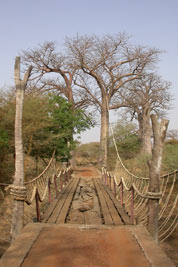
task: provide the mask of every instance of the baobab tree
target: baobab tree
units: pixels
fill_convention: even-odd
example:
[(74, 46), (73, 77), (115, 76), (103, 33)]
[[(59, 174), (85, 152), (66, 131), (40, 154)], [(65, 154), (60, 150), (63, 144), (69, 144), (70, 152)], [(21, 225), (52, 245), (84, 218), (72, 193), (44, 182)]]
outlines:
[[(68, 57), (63, 50), (63, 53), (58, 52), (56, 46), (55, 42), (45, 42), (45, 43), (34, 49), (27, 51), (23, 51), (22, 55), (24, 64), (28, 66), (32, 64), (33, 70), (32, 75), (31, 88), (35, 87), (34, 88), (40, 92), (49, 91), (55, 91), (59, 94), (65, 97), (71, 105), (71, 110), (80, 109), (86, 109), (90, 103), (90, 99), (85, 91), (78, 90), (74, 84), (75, 76), (78, 69), (77, 66), (70, 66)], [(75, 167), (74, 151), (71, 151), (72, 158), (70, 162)], [(74, 139), (72, 134), (70, 140), (68, 140), (68, 144), (70, 144), (70, 141)]]
[[(163, 116), (167, 113), (165, 112), (170, 109), (171, 105), (170, 105), (173, 98), (170, 92), (170, 86), (171, 86), (170, 82), (164, 80), (159, 76), (152, 73), (148, 73), (143, 75), (140, 79), (132, 81), (126, 85), (116, 94), (115, 103), (112, 108), (117, 108), (117, 98), (120, 103), (121, 98), (131, 116), (138, 120), (139, 130), (139, 136), (141, 144), (141, 153), (151, 154), (152, 148), (151, 141), (152, 131), (151, 122), (150, 118), (151, 114), (156, 114), (159, 116)], [(119, 102), (118, 106), (121, 106)]]
[[(95, 36), (87, 37), (89, 36), (83, 36), (67, 39), (66, 44), (72, 68), (78, 68), (75, 84), (86, 92), (98, 107), (100, 111), (101, 115), (100, 145), (99, 162), (99, 166), (106, 165), (107, 159), (107, 144), (108, 136), (109, 114), (109, 109), (113, 109), (115, 104), (114, 99), (116, 95), (121, 89), (132, 81), (141, 78), (144, 71), (152, 66), (157, 61), (157, 57), (160, 51), (156, 49), (142, 47), (140, 46), (130, 46), (129, 39), (126, 34), (121, 34), (121, 33), (116, 36), (106, 35), (100, 38)], [(121, 98), (119, 104), (117, 101), (117, 107), (124, 107), (125, 105)]]
[(72, 104), (72, 108), (84, 108), (88, 106), (89, 100), (87, 95), (84, 91), (82, 94), (74, 87), (74, 81), (77, 68), (76, 66), (72, 67), (69, 63), (68, 57), (65, 52), (61, 53), (57, 50), (55, 42), (46, 42), (36, 48), (26, 51), (22, 52), (23, 63), (28, 67), (30, 64), (33, 68), (31, 80), (31, 88), (39, 91), (40, 92), (53, 91), (57, 91), (61, 95), (62, 95)]

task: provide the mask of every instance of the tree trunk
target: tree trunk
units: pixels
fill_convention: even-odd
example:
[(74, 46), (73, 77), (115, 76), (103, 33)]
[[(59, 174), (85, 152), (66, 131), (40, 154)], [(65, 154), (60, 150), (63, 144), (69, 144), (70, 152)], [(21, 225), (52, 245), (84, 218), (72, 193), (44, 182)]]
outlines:
[(98, 164), (99, 168), (100, 168), (107, 165), (107, 159), (108, 147), (108, 143), (109, 125), (109, 113), (107, 107), (107, 106), (103, 107), (102, 106), (101, 113), (101, 121), (100, 138), (100, 146), (99, 155)]
[(150, 154), (152, 153), (151, 134), (152, 134), (150, 122), (150, 116), (149, 112), (147, 112), (143, 111), (143, 114), (139, 114), (138, 116), (139, 126), (139, 133), (141, 144), (141, 153)]
[[(153, 130), (154, 143), (151, 162), (149, 164), (150, 177), (149, 192), (153, 193), (159, 193), (160, 191), (160, 175), (162, 159), (162, 151), (168, 125), (168, 120), (162, 119), (159, 123), (156, 115), (151, 115), (152, 124)], [(154, 197), (149, 199), (148, 204), (148, 229), (153, 236), (156, 241), (158, 242), (158, 226), (159, 204), (159, 198), (154, 198)]]
[(76, 166), (76, 161), (75, 154), (76, 154), (75, 150), (73, 150), (69, 153), (71, 154), (71, 158), (69, 162), (70, 162), (70, 165), (72, 169), (74, 169), (78, 166)]
[[(14, 184), (19, 186), (23, 186), (24, 174), (24, 158), (23, 153), (22, 132), (22, 113), (23, 105), (24, 91), (22, 90), (17, 90), (16, 95), (16, 107), (15, 128), (15, 152), (16, 156), (15, 165), (15, 175)], [(12, 226), (11, 230), (12, 234), (12, 239), (14, 240), (16, 235), (18, 234), (23, 227), (23, 217), (24, 201), (14, 200), (14, 207), (12, 219)]]
[[(23, 80), (20, 79), (20, 57), (16, 57), (15, 64), (14, 75), (15, 73), (16, 95), (16, 106), (15, 127), (15, 172), (14, 181), (13, 185), (19, 190), (21, 189), (24, 190), (23, 186), (24, 178), (24, 157), (23, 150), (22, 129), (22, 117), (23, 109), (24, 91), (26, 87), (27, 82), (31, 72), (31, 66), (26, 73)], [(22, 230), (23, 226), (24, 203), (24, 201), (17, 198), (14, 198), (14, 207), (13, 211), (12, 220), (11, 233), (12, 241), (13, 241), (18, 233)]]

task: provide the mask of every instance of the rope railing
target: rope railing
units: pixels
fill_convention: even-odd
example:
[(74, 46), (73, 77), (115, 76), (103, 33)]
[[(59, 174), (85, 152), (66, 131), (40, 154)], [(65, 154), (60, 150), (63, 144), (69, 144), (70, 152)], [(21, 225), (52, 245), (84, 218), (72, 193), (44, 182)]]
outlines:
[(71, 168), (69, 167), (62, 171), (56, 171), (54, 166), (52, 165), (55, 165), (55, 161), (52, 161), (51, 164), (50, 168), (47, 169), (47, 170), (37, 177), (30, 181), (25, 184), (27, 192), (27, 196), (25, 200), (25, 202), (30, 206), (35, 199), (36, 205), (37, 222), (38, 221), (40, 221), (40, 207), (39, 203), (45, 201), (46, 201), (46, 197), (48, 198), (47, 202), (50, 203), (52, 202), (52, 190), (54, 193), (54, 199), (61, 192), (71, 177)]
[[(116, 142), (112, 125), (110, 125), (111, 132), (114, 146), (116, 151), (117, 159), (117, 176), (118, 177), (114, 176), (103, 167), (102, 172), (103, 182), (107, 185), (113, 184), (113, 188), (109, 187), (113, 192), (115, 196), (120, 202), (130, 216), (133, 224), (136, 221), (143, 224), (143, 225), (147, 226), (148, 206), (148, 199), (154, 199), (159, 201), (159, 206), (160, 208), (158, 225), (159, 223), (159, 240), (164, 241), (171, 235), (178, 225), (178, 209), (177, 205), (178, 199), (178, 194), (176, 191), (174, 195), (176, 181), (178, 180), (178, 170), (173, 171), (160, 177), (161, 184), (160, 187), (160, 192), (149, 192), (149, 177), (141, 177), (137, 176), (129, 171), (123, 163), (119, 154)], [(113, 183), (107, 179), (113, 179)]]
[(40, 204), (45, 203), (45, 206), (52, 202), (53, 199), (57, 197), (58, 194), (62, 191), (65, 186), (69, 181), (71, 177), (71, 166), (67, 167), (63, 170), (57, 170), (56, 166), (56, 162), (54, 156), (54, 152), (48, 164), (45, 168), (41, 173), (41, 174), (34, 178), (28, 181), (24, 182), (24, 186), (20, 186), (13, 184), (0, 184), (0, 188), (2, 187), (6, 187), (6, 191), (9, 190), (11, 195), (13, 199), (21, 201), (23, 201), (28, 205), (26, 206), (31, 206), (35, 207), (36, 212), (36, 221), (40, 221), (41, 217)]
[(139, 222), (145, 219), (145, 218), (146, 217), (142, 218), (142, 214), (140, 212), (141, 210), (145, 210), (146, 206), (146, 202), (145, 199), (152, 198), (156, 198), (160, 199), (161, 195), (160, 193), (155, 194), (151, 194), (147, 189), (147, 191), (143, 190), (146, 188), (148, 189), (148, 185), (145, 179), (144, 180), (144, 186), (142, 182), (137, 185), (138, 181), (134, 181), (132, 178), (131, 182), (127, 176), (127, 179), (121, 176), (116, 178), (111, 172), (107, 172), (105, 168), (103, 166), (102, 171), (102, 175), (103, 181), (113, 192), (116, 198), (118, 199), (129, 215), (133, 224), (135, 223), (135, 216), (137, 213), (137, 221), (139, 218)]
[(104, 166), (102, 169), (102, 180), (105, 185), (108, 186), (111, 191), (113, 191), (114, 196), (119, 200), (121, 204), (129, 215), (133, 224), (140, 223), (146, 226), (147, 225), (148, 207), (147, 203), (149, 199), (155, 199), (159, 200), (160, 205), (159, 220), (159, 238), (160, 242), (164, 241), (171, 235), (178, 225), (178, 220), (177, 222), (178, 215), (177, 210), (178, 196), (177, 191), (174, 196), (173, 192), (178, 176), (178, 172), (177, 170), (166, 175), (160, 176), (161, 182), (161, 192), (149, 192), (149, 179), (135, 179), (132, 174), (130, 178), (128, 175), (124, 177), (117, 174), (117, 177), (110, 172), (109, 173)]
[(162, 242), (166, 240), (174, 231), (177, 228), (178, 224), (178, 195), (176, 187), (176, 185), (178, 182), (178, 172), (177, 170), (173, 172), (172, 172), (161, 177), (162, 179), (166, 181), (163, 187), (164, 194), (163, 195), (159, 202), (160, 209), (159, 214), (159, 238), (160, 242)]

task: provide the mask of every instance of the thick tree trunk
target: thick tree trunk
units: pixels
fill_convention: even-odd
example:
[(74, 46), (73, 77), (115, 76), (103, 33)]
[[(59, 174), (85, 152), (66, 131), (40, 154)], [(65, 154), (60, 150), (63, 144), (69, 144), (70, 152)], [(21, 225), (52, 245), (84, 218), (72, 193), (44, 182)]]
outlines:
[(76, 162), (75, 153), (76, 155), (75, 150), (72, 150), (70, 153), (72, 157), (71, 158), (69, 162), (70, 162), (70, 165), (72, 169), (75, 169), (76, 167)]
[[(16, 106), (15, 127), (15, 171), (14, 184), (13, 182), (14, 187), (18, 190), (24, 190), (23, 186), (24, 178), (24, 155), (23, 150), (22, 129), (22, 117), (23, 109), (24, 91), (26, 87), (27, 82), (31, 72), (31, 66), (26, 73), (23, 80), (20, 79), (20, 57), (16, 57), (15, 64), (15, 68), (14, 72), (15, 76), (16, 92)], [(14, 200), (14, 207), (13, 211), (12, 220), (11, 233), (12, 241), (13, 241), (18, 233), (22, 230), (23, 226), (24, 203), (24, 201), (20, 199), (22, 198), (15, 197)]]
[[(19, 89), (16, 93), (16, 107), (15, 128), (15, 152), (16, 156), (15, 165), (15, 174), (14, 185), (21, 186), (23, 186), (24, 176), (24, 156), (23, 152), (22, 133), (22, 114), (24, 94), (24, 90)], [(12, 230), (11, 228), (12, 235), (12, 239), (15, 239), (15, 237), (20, 231), (23, 227), (23, 217), (24, 201), (14, 200), (14, 207), (12, 219)]]
[(100, 147), (99, 154), (98, 165), (100, 168), (107, 165), (107, 161), (108, 145), (109, 126), (109, 113), (107, 107), (105, 106), (106, 107), (102, 107), (101, 112), (101, 121), (100, 138)]
[(150, 115), (147, 111), (147, 113), (143, 112), (143, 114), (139, 114), (138, 116), (139, 126), (139, 134), (141, 145), (141, 153), (150, 154), (152, 153), (152, 149), (151, 138), (152, 132), (150, 122)]
[[(151, 115), (152, 124), (153, 130), (154, 143), (151, 162), (149, 163), (150, 177), (149, 192), (154, 193), (152, 194), (159, 193), (160, 191), (160, 175), (162, 159), (162, 151), (168, 125), (168, 120), (162, 119), (160, 123), (156, 115)], [(148, 229), (153, 236), (156, 241), (158, 242), (158, 225), (159, 203), (159, 199), (157, 199), (153, 197), (153, 198), (149, 199), (148, 204)]]

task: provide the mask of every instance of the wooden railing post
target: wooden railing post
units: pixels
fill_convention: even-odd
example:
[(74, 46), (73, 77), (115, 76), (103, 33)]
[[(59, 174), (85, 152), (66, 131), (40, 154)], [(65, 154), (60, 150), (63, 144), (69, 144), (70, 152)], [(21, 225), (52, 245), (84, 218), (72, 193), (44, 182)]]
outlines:
[(130, 215), (132, 224), (134, 224), (134, 189), (135, 188), (131, 187), (131, 198), (130, 211)]
[(121, 180), (120, 191), (120, 200), (122, 207), (123, 205), (123, 184)]
[(66, 186), (66, 170), (64, 170), (64, 183)]
[(114, 195), (116, 198), (116, 183), (113, 175), (113, 185)]
[(105, 185), (107, 185), (107, 174), (105, 170)]
[(60, 179), (60, 188), (62, 192), (63, 189), (63, 176), (61, 172)]
[(40, 222), (40, 210), (39, 199), (39, 195), (38, 190), (37, 188), (35, 196), (36, 204), (36, 208), (37, 222)]
[(51, 182), (49, 178), (48, 180), (48, 195), (49, 203), (51, 203)]
[(69, 183), (70, 177), (70, 171), (68, 167), (67, 176), (67, 180)]
[(110, 191), (112, 187), (111, 186), (111, 181), (112, 177), (110, 172), (109, 175), (109, 185)]
[(109, 188), (109, 173), (107, 171), (107, 185)]
[(57, 182), (56, 179), (56, 175), (54, 175), (54, 182), (56, 194), (56, 198), (58, 194)]
[(66, 185), (68, 182), (68, 169), (66, 169)]
[(102, 167), (102, 181), (104, 184), (104, 169)]

